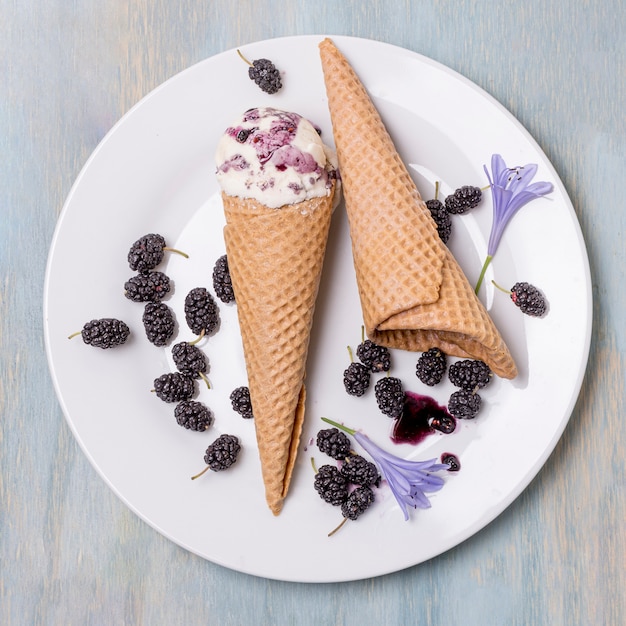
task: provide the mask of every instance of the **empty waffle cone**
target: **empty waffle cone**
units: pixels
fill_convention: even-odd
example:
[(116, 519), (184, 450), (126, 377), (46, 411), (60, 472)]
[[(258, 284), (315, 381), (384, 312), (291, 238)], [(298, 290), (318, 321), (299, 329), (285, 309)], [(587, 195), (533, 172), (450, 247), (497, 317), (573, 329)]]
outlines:
[(352, 242), (352, 250), (366, 333), (372, 341), (390, 347), (422, 352), (436, 346), (451, 356), (483, 360), (498, 375), (505, 378), (515, 378), (517, 369), (509, 350), (486, 310), (475, 294), (458, 264), (438, 235), (435, 224), (366, 90), (347, 60), (330, 39), (320, 42), (320, 53)]
[(268, 506), (275, 515), (279, 514), (289, 487), (303, 425), (305, 404), (305, 369), (314, 310), (318, 291), (332, 210), (333, 194), (276, 209), (267, 207), (256, 200), (230, 196), (222, 193), (226, 221), (224, 235), (230, 272), (237, 305), (262, 472)]

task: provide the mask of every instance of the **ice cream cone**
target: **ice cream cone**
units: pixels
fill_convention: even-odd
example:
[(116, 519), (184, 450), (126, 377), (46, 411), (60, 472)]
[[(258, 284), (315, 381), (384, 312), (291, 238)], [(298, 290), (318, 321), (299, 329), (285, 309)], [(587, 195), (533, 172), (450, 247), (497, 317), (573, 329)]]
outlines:
[(384, 346), (416, 351), (438, 347), (451, 356), (483, 360), (499, 376), (512, 379), (517, 373), (516, 365), (503, 339), (451, 253), (438, 236), (435, 224), (365, 88), (347, 60), (329, 38), (320, 43), (320, 52), (352, 243), (352, 250), (365, 328), (370, 339)]
[(268, 207), (253, 199), (230, 196), (222, 193), (226, 222), (224, 233), (230, 273), (235, 294), (244, 351), (262, 472), (268, 506), (275, 515), (279, 514), (290, 483), (303, 423), (305, 403), (305, 370), (311, 328), (332, 211), (333, 194), (274, 209)]

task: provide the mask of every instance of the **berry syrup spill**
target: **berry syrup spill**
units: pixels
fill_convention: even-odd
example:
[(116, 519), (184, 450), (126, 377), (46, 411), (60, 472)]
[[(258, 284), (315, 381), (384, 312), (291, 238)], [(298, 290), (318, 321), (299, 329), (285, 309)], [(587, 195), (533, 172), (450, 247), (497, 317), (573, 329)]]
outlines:
[(448, 434), (454, 431), (456, 427), (456, 422), (445, 407), (441, 406), (431, 397), (411, 392), (406, 390), (406, 398), (402, 414), (395, 422), (391, 437), (392, 441), (397, 444), (406, 443), (417, 444), (436, 431)]

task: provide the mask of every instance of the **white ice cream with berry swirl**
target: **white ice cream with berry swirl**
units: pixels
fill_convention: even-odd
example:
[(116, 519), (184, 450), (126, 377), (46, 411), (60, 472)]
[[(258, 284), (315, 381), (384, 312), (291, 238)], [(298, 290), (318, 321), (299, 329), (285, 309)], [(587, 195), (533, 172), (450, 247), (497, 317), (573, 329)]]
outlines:
[(335, 152), (323, 143), (319, 133), (312, 123), (297, 114), (270, 108), (254, 108), (247, 111), (224, 132), (216, 151), (217, 179), (223, 191), (230, 196), (255, 199), (268, 207), (276, 208), (331, 194), (333, 182), (337, 179), (337, 160)]

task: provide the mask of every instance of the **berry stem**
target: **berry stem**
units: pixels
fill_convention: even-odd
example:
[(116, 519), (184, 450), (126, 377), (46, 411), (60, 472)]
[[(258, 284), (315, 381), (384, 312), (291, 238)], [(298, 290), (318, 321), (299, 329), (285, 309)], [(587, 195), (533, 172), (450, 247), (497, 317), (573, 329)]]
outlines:
[(241, 52), (238, 48), (237, 52), (241, 59), (250, 66), (252, 67), (253, 65)]
[(331, 425), (336, 427), (341, 430), (353, 436), (356, 432), (356, 430), (352, 429), (327, 418), (323, 417), (321, 419), (325, 422)]
[(201, 341), (204, 337), (206, 332), (206, 329), (202, 329), (199, 335), (193, 340), (189, 342), (188, 341), (189, 345), (195, 345)]
[(203, 372), (199, 372), (199, 374), (202, 379), (205, 383), (208, 389), (211, 389), (211, 386), (209, 381), (207, 377)]
[(496, 288), (503, 292), (509, 294), (507, 295), (511, 295), (512, 292), (508, 289), (505, 288), (501, 286), (492, 279), (491, 282)]
[(333, 535), (342, 528), (342, 527), (346, 522), (348, 518), (346, 517), (344, 517), (344, 518), (340, 524), (334, 529), (329, 533), (328, 532), (328, 537), (330, 537)]
[(439, 181), (436, 181), (435, 184), (435, 188), (434, 199), (437, 200), (438, 200), (439, 190), (439, 185), (440, 185)]
[(480, 274), (474, 292), (478, 294), (483, 281), (485, 276), (486, 271), (493, 257), (491, 255), (487, 255)]
[(71, 339), (81, 334), (82, 331), (77, 331), (68, 336), (68, 339)]
[(313, 469), (316, 475), (318, 473), (318, 469), (317, 469), (314, 457), (311, 457), (311, 464)]
[(178, 254), (184, 257), (185, 258), (189, 258), (188, 254), (180, 250), (168, 247), (164, 247), (163, 250), (172, 253)]
[(208, 471), (211, 468), (207, 465), (201, 472), (191, 477), (191, 480), (194, 480), (198, 478)]
[(347, 346), (348, 354), (349, 352), (350, 361), (351, 363), (354, 362), (354, 355), (351, 346)]

